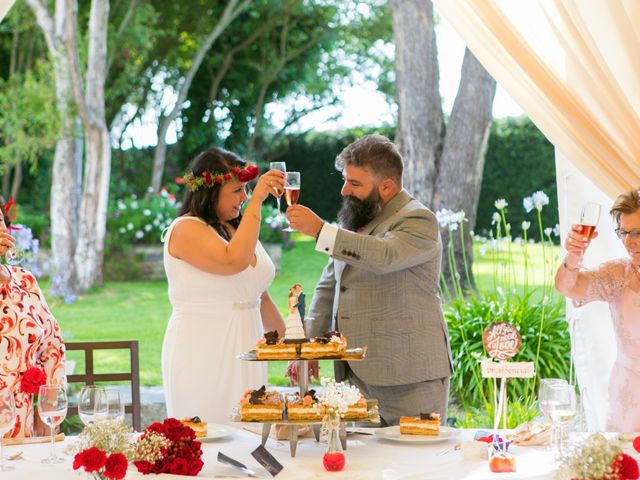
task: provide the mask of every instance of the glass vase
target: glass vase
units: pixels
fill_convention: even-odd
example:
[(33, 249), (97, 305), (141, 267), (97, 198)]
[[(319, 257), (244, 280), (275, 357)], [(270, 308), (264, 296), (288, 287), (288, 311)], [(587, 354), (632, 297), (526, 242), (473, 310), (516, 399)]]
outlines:
[(327, 448), (323, 458), (323, 466), (328, 471), (341, 471), (345, 465), (345, 457), (340, 439), (340, 418), (336, 416), (331, 416), (331, 418), (325, 419), (325, 426), (328, 432)]

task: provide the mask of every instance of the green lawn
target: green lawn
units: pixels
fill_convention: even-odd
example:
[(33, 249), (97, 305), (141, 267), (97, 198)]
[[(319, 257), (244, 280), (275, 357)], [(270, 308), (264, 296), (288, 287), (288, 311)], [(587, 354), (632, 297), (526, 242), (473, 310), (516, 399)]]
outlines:
[[(60, 324), (65, 341), (139, 340), (141, 379), (143, 385), (161, 385), (160, 356), (164, 331), (171, 311), (167, 296), (167, 282), (109, 282), (104, 287), (91, 292), (71, 305), (50, 299), (51, 307)], [(273, 282), (269, 291), (285, 316), (289, 286), (295, 283), (301, 283), (307, 295), (307, 306), (309, 306), (315, 285), (327, 260), (326, 255), (315, 252), (313, 242), (299, 239), (295, 247), (283, 254), (282, 272)], [(481, 256), (477, 245), (474, 269), (479, 288), (490, 291), (494, 289), (494, 273), (497, 267), (498, 278), (505, 278), (503, 266), (507, 257), (504, 251), (494, 262), (491, 252)], [(124, 352), (97, 354), (97, 368), (103, 372), (116, 371), (129, 364)], [(542, 281), (542, 248), (537, 245), (529, 245), (530, 273), (529, 286), (540, 285)], [(514, 271), (519, 274), (514, 285), (519, 289), (523, 288), (524, 260), (517, 245), (513, 245), (513, 257)], [(286, 384), (282, 376), (286, 362), (271, 362), (269, 368), (269, 381), (273, 384)], [(547, 248), (547, 257), (553, 257), (553, 266), (557, 260), (558, 248)], [(330, 362), (323, 362), (321, 369), (325, 376), (332, 372)], [(550, 276), (552, 262), (548, 260), (547, 270)], [(68, 357), (73, 360), (78, 358), (73, 352)]]

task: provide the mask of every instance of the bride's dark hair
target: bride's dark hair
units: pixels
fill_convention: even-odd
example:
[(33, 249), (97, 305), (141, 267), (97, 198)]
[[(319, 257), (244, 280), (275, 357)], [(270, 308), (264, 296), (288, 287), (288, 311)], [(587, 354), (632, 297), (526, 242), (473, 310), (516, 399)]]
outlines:
[[(229, 241), (231, 237), (229, 231), (221, 222), (216, 213), (216, 209), (222, 184), (214, 183), (210, 186), (198, 188), (195, 192), (188, 189), (185, 193), (178, 216), (189, 214), (198, 217), (214, 228), (220, 236)], [(246, 167), (246, 162), (236, 154), (221, 148), (215, 147), (206, 150), (197, 155), (190, 164), (189, 170), (197, 177), (202, 176), (204, 172), (231, 173), (234, 167), (242, 168)], [(235, 228), (240, 224), (241, 216), (228, 222)]]

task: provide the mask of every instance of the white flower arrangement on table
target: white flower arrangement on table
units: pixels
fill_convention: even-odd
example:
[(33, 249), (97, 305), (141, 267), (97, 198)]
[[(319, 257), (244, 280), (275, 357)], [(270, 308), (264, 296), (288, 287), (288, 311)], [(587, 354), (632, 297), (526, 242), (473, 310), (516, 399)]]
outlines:
[(361, 397), (361, 394), (358, 388), (341, 382), (339, 384), (332, 379), (328, 378), (321, 378), (321, 384), (323, 388), (321, 393), (317, 395), (318, 401), (318, 408), (322, 408), (325, 415), (323, 421), (323, 429), (336, 428), (340, 425), (340, 418), (345, 415), (350, 405), (356, 404)]

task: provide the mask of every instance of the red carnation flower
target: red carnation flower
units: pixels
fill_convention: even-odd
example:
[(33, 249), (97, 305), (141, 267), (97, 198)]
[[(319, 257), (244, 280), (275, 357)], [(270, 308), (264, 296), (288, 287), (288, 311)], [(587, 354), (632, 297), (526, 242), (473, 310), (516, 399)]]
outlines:
[(240, 171), (240, 168), (238, 167), (234, 167), (232, 170), (232, 171), (234, 175), (238, 175)]
[(637, 480), (640, 476), (638, 464), (636, 460), (632, 457), (624, 453), (619, 453), (615, 458), (612, 466), (614, 472), (618, 473), (620, 480)]
[[(86, 472), (96, 472), (105, 466), (106, 460), (106, 453), (96, 447), (91, 447), (79, 453), (76, 457), (80, 454), (80, 459), (78, 461), (79, 466), (83, 466)], [(74, 468), (76, 464), (74, 459)]]
[(216, 185), (217, 184), (221, 184), (222, 182), (222, 177), (218, 176), (217, 176), (215, 180)]
[(154, 464), (149, 463), (151, 462), (141, 461), (135, 461), (134, 464), (139, 472), (145, 475), (152, 473), (154, 468)]
[(178, 184), (182, 184), (184, 183), (184, 179), (182, 177), (178, 177), (175, 179), (175, 183)]
[(239, 181), (242, 182), (247, 182), (251, 180), (251, 174), (246, 170), (241, 170), (237, 176)]
[(208, 171), (204, 171), (206, 172), (203, 172), (203, 177), (205, 181), (207, 184), (211, 184), (213, 183), (211, 175)]
[(232, 177), (231, 173), (225, 173), (224, 175), (224, 179), (226, 180), (230, 180)]
[(105, 463), (104, 477), (105, 476), (114, 480), (120, 480), (124, 478), (126, 474), (128, 465), (128, 461), (125, 455), (121, 453), (114, 453), (109, 456)]
[(204, 463), (198, 458), (193, 460), (189, 463), (188, 474), (190, 476), (196, 476), (200, 472), (203, 467)]
[(39, 388), (42, 384), (43, 386), (46, 382), (46, 376), (42, 369), (35, 367), (29, 367), (23, 374), (21, 384), (21, 389), (23, 393), (30, 394), (38, 394)]
[(183, 458), (178, 457), (173, 460), (169, 470), (171, 474), (182, 475), (186, 475), (188, 472), (188, 466), (187, 461)]
[(639, 452), (640, 452), (640, 436), (634, 438), (633, 442), (633, 446), (636, 451)]

